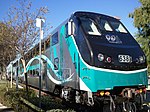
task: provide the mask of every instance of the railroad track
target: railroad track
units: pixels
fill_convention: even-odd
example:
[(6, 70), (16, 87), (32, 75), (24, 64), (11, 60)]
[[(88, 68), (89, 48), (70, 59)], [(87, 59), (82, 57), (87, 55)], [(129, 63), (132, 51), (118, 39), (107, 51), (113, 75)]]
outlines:
[[(61, 105), (61, 109), (63, 108), (67, 108), (73, 110), (75, 110), (75, 112), (92, 112), (90, 111), (95, 112), (101, 112), (100, 110), (102, 109), (95, 107), (90, 107), (86, 105), (77, 104), (64, 101), (59, 97), (61, 96), (55, 95), (55, 94), (45, 90), (41, 90), (41, 96), (51, 96), (49, 97), (53, 100), (52, 101), (56, 102), (58, 101), (62, 103)], [(45, 110), (42, 109), (37, 106), (36, 106), (29, 101), (23, 98), (21, 98), (21, 100), (24, 104), (30, 108), (31, 108), (31, 110), (44, 112)], [(28, 85), (28, 87), (36, 92), (38, 96), (39, 90), (39, 89), (31, 85)], [(142, 111), (140, 112), (150, 112), (149, 109), (150, 108), (146, 105), (142, 106), (144, 107)], [(19, 84), (19, 88), (25, 88), (26, 86), (25, 84), (21, 83)], [(116, 111), (117, 112), (123, 112), (123, 108), (122, 110), (121, 108)]]
[[(74, 110), (77, 109), (73, 107), (75, 106), (69, 105), (66, 103), (62, 101), (62, 100), (59, 96), (54, 94), (50, 92), (45, 90), (41, 90), (41, 101), (43, 97), (45, 97), (49, 98), (51, 102), (50, 103), (49, 108), (52, 108), (48, 110), (54, 110), (52, 109), (56, 110), (55, 109), (59, 110), (68, 109)], [(44, 112), (46, 111), (38, 106), (40, 105), (34, 104), (33, 103), (31, 100), (31, 99), (22, 98), (22, 96), (20, 99), (25, 106), (29, 107), (30, 110), (36, 111), (39, 112), (37, 111), (43, 112), (44, 110)], [(31, 85), (28, 85), (28, 89), (30, 90), (30, 89), (34, 91), (35, 91), (37, 98), (36, 96), (36, 100), (39, 99), (38, 92), (39, 94), (39, 90), (38, 88)], [(26, 88), (26, 85), (22, 83), (19, 84), (21, 88)], [(42, 104), (44, 103), (42, 102), (41, 102)], [(73, 111), (76, 112), (78, 111)], [(63, 102), (63, 104), (61, 103)], [(68, 112), (70, 112), (69, 110)], [(71, 112), (73, 112), (72, 110)], [(15, 85), (15, 82), (14, 83)]]
[[(86, 105), (77, 104), (73, 103), (67, 102), (61, 99), (60, 96), (59, 96), (55, 94), (45, 90), (41, 90), (41, 96), (50, 96), (51, 99), (56, 102), (61, 102), (60, 106), (62, 110), (63, 108), (64, 110), (64, 108), (69, 110), (73, 110), (71, 111), (67, 111), (70, 112), (89, 112), (93, 111), (94, 112), (98, 112), (93, 109), (95, 108), (92, 108)], [(24, 104), (30, 108), (32, 109), (30, 110), (39, 111), (44, 111), (44, 110), (40, 108), (37, 106), (36, 106), (26, 99), (22, 98), (21, 99), (21, 100)], [(28, 85), (29, 89), (34, 90), (37, 94), (37, 98), (38, 96), (39, 90), (38, 88), (31, 85)], [(23, 83), (19, 83), (19, 88), (26, 88), (26, 85)], [(16, 84), (15, 81), (14, 84)]]

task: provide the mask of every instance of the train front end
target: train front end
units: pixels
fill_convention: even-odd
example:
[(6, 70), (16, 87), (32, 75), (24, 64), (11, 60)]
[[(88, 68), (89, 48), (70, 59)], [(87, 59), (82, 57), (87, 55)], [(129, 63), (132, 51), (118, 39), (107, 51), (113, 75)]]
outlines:
[[(109, 109), (111, 110), (116, 109), (115, 105), (123, 105), (123, 108), (126, 109), (133, 106), (141, 110), (141, 108), (146, 91), (147, 83), (148, 85), (147, 76), (147, 69), (146, 58), (143, 52), (138, 44), (121, 22), (117, 19), (113, 17), (108, 16), (94, 13), (77, 12), (73, 15), (76, 19), (75, 23), (77, 28), (81, 30), (76, 32), (75, 41), (77, 45), (79, 52), (80, 61), (78, 62), (80, 66), (79, 68), (80, 70), (79, 77), (80, 75), (80, 89), (84, 91), (88, 91), (88, 103), (92, 105), (96, 102), (104, 102), (108, 102), (105, 104), (109, 104)], [(128, 107), (125, 105), (129, 105)]]

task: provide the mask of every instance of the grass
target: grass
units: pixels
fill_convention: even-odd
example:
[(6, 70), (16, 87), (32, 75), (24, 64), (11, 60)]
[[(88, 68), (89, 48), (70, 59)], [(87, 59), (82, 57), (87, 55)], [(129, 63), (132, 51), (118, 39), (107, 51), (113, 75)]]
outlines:
[(7, 81), (0, 81), (0, 102), (1, 100), (0, 104), (1, 103), (8, 106), (9, 108), (10, 106), (9, 101), (6, 101), (4, 97), (6, 92), (8, 91), (9, 86)]

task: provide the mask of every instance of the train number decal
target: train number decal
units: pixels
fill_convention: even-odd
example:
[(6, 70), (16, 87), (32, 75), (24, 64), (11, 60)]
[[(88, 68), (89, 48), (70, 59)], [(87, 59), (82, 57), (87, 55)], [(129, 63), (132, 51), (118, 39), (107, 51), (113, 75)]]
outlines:
[(132, 57), (128, 55), (118, 55), (118, 59), (120, 63), (131, 63), (132, 61)]

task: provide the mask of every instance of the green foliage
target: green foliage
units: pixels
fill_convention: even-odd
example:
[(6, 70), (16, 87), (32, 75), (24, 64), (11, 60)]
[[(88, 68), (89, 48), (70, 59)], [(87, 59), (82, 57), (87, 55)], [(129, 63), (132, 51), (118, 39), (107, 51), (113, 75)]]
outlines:
[(0, 64), (4, 65), (3, 66), (8, 64), (11, 60), (15, 58), (16, 53), (14, 48), (12, 46), (16, 45), (15, 44), (15, 41), (16, 39), (14, 35), (12, 33), (13, 29), (12, 28), (7, 26), (5, 23), (1, 22), (0, 23), (0, 58), (1, 56), (0, 60)]
[(8, 14), (8, 17), (6, 22), (8, 26), (9, 26), (14, 29), (13, 30), (12, 33), (15, 35), (16, 39), (15, 43), (16, 43), (14, 47), (15, 47), (17, 52), (18, 52), (23, 58), (25, 54), (37, 41), (38, 43), (39, 35), (39, 30), (36, 26), (36, 18), (41, 18), (46, 19), (45, 16), (48, 12), (48, 8), (43, 6), (38, 8), (37, 10), (33, 10), (33, 8), (31, 0), (19, 0), (18, 2), (18, 6), (16, 6), (10, 7), (7, 14)]
[(147, 57), (147, 61), (149, 66), (150, 64), (150, 0), (140, 0), (138, 1), (142, 4), (141, 5), (140, 7), (135, 9), (133, 13), (130, 13), (129, 16), (130, 17), (134, 19), (134, 25), (138, 30), (136, 37), (137, 37), (136, 39), (141, 46)]
[[(34, 111), (30, 109), (25, 105), (24, 105), (21, 99), (22, 98), (26, 99), (27, 101), (31, 103), (37, 107), (39, 106), (39, 99), (36, 95), (35, 91), (31, 90), (29, 90), (28, 96), (27, 98), (26, 90), (22, 89), (19, 89), (17, 92), (15, 86), (12, 87), (14, 88), (9, 88), (9, 83), (5, 81), (0, 81), (0, 102), (9, 107), (11, 107), (15, 110), (13, 111), (20, 112), (18, 111), (23, 112), (27, 112), (27, 111), (31, 112)], [(68, 108), (64, 105), (62, 105), (62, 101), (59, 99), (57, 99), (51, 96), (47, 95), (43, 95), (41, 98), (41, 106), (42, 110), (50, 112), (76, 112), (72, 109)]]
[(2, 82), (1, 80), (0, 87), (0, 99), (1, 103), (5, 102), (4, 97), (4, 93), (5, 95), (6, 89), (8, 84), (6, 82)]
[(144, 38), (140, 36), (136, 38), (137, 42), (141, 45), (141, 47), (143, 50), (147, 58), (147, 62), (150, 63), (150, 51), (149, 42), (149, 38)]
[(134, 20), (134, 25), (137, 29), (138, 27), (139, 32), (137, 33), (144, 36), (142, 37), (149, 36), (150, 36), (150, 0), (139, 0), (141, 4), (141, 5), (140, 7), (135, 9), (133, 13), (129, 14), (129, 17), (132, 17)]
[[(25, 106), (20, 104), (22, 104), (20, 100), (21, 95), (22, 96), (26, 96), (26, 91), (23, 89), (21, 89), (17, 91), (16, 90), (15, 88), (9, 88), (9, 89), (7, 92), (6, 90), (4, 96), (5, 104), (10, 107), (11, 107), (16, 111), (20, 111), (24, 110), (25, 111), (26, 110), (27, 112), (27, 108), (23, 107)], [(31, 96), (35, 96), (34, 92), (30, 90), (29, 93), (30, 98)]]

